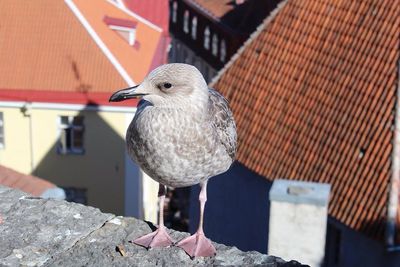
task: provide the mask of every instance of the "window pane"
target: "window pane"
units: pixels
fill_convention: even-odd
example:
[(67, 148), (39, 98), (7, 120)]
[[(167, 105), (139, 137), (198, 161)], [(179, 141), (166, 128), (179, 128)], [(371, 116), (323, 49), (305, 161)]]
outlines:
[(71, 140), (72, 142), (71, 138), (72, 140), (71, 131), (72, 131), (71, 128), (67, 128), (64, 130), (65, 134), (65, 138), (66, 146), (67, 150), (70, 150), (71, 148), (71, 142), (72, 144)]
[(186, 10), (184, 13), (184, 17), (183, 30), (186, 34), (187, 33), (189, 32), (189, 11)]
[(69, 123), (68, 116), (61, 116), (61, 124), (64, 125), (69, 125)]
[(193, 17), (192, 22), (192, 29), (191, 34), (193, 39), (196, 39), (197, 35), (197, 17)]
[(73, 147), (75, 148), (79, 148), (79, 149), (83, 148), (83, 130), (78, 129), (80, 130), (75, 129), (74, 131), (73, 129)]
[(215, 57), (217, 55), (218, 51), (218, 38), (216, 34), (213, 34), (212, 41), (212, 53)]
[(73, 119), (73, 125), (79, 126), (83, 126), (83, 122), (84, 118), (83, 116), (75, 116)]
[(210, 47), (210, 31), (208, 27), (207, 26), (204, 32), (204, 48), (208, 50)]
[(67, 152), (66, 141), (66, 134), (65, 130), (61, 130), (60, 135), (60, 137), (58, 145), (58, 152), (61, 153), (65, 153)]
[(84, 116), (60, 116), (61, 123), (59, 126), (60, 138), (58, 144), (58, 152), (64, 154), (69, 153), (67, 154), (80, 153), (83, 151), (83, 143), (84, 121)]
[(177, 21), (177, 12), (178, 6), (176, 1), (173, 2), (172, 18), (173, 23), (176, 23)]
[(226, 45), (225, 40), (222, 40), (221, 42), (220, 55), (220, 59), (223, 63), (225, 61), (226, 57)]

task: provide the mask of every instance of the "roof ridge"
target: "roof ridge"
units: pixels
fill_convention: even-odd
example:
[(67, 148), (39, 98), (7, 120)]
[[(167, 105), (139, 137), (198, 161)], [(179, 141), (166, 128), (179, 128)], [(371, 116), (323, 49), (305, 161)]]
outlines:
[(263, 21), (257, 28), (243, 44), (237, 51), (224, 66), (221, 70), (218, 71), (217, 75), (213, 78), (209, 84), (210, 87), (213, 87), (218, 81), (226, 71), (240, 56), (244, 51), (261, 33), (269, 24), (275, 17), (279, 12), (285, 6), (289, 0), (285, 0), (281, 2), (277, 5), (277, 6)]
[(86, 18), (82, 13), (75, 3), (71, 0), (64, 0), (67, 5), (83, 26), (93, 40), (103, 53), (108, 59), (117, 71), (129, 86), (136, 85), (132, 78), (127, 71), (118, 60), (116, 56), (113, 54), (94, 29)]

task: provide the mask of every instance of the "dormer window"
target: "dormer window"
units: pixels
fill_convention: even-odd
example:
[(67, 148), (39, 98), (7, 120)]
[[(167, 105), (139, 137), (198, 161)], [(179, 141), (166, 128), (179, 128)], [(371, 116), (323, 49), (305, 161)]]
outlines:
[(206, 27), (204, 31), (204, 41), (203, 45), (206, 50), (209, 50), (210, 48), (210, 31), (209, 27)]
[(187, 10), (185, 10), (184, 15), (183, 27), (183, 31), (186, 33), (189, 33), (189, 11)]
[(124, 39), (128, 42), (128, 44), (132, 46), (136, 46), (137, 45), (136, 34), (136, 30), (137, 22), (129, 20), (127, 20), (105, 16), (103, 20), (108, 26), (110, 29), (114, 31)]
[(215, 56), (217, 56), (218, 52), (218, 38), (217, 34), (213, 34), (212, 41), (212, 54)]
[(193, 40), (196, 40), (197, 36), (197, 18), (195, 15), (192, 19), (192, 26), (191, 35)]
[(177, 13), (178, 5), (176, 1), (174, 1), (172, 5), (172, 22), (175, 23), (177, 22)]
[(220, 49), (220, 60), (221, 62), (225, 62), (226, 58), (226, 44), (225, 40), (221, 40)]

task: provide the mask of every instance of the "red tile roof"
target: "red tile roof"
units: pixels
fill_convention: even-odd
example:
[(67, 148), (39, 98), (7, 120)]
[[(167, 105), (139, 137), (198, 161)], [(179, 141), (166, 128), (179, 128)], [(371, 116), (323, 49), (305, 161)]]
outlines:
[(13, 89), (2, 89), (0, 92), (0, 101), (10, 101), (33, 102), (58, 103), (63, 104), (99, 105), (116, 106), (122, 106), (133, 107), (137, 106), (138, 100), (136, 99), (131, 99), (128, 101), (117, 102), (117, 104), (114, 102), (109, 102), (110, 93), (96, 92), (89, 92), (85, 93), (77, 92), (61, 92), (49, 90), (27, 90), (21, 89), (17, 90)]
[(147, 1), (139, 0), (123, 0), (125, 7), (131, 10), (135, 13), (144, 18), (148, 20), (157, 26), (162, 28), (164, 32), (168, 33), (169, 13), (169, 7), (168, 0), (145, 0)]
[[(77, 94), (110, 93), (120, 88), (126, 87), (129, 79), (136, 83), (140, 82), (151, 69), (166, 62), (166, 49), (167, 45), (161, 29), (153, 25), (137, 15), (105, 0), (94, 0), (89, 2), (84, 0), (52, 1), (54, 0), (22, 1), (5, 0), (0, 2), (0, 36), (2, 36), (0, 44), (0, 90), (23, 90), (57, 92), (69, 92)], [(131, 25), (136, 24), (136, 45), (132, 46), (104, 22), (104, 18), (127, 22)]]
[(252, 170), (272, 180), (278, 178), (329, 183), (333, 186), (328, 214), (339, 221), (374, 238), (383, 238), (387, 216), (388, 199), (392, 167), (393, 131), (394, 114), (398, 84), (398, 75), (400, 23), (400, 6), (388, 0), (329, 1), (325, 0), (293, 1), (288, 0), (278, 12), (269, 18), (220, 74), (212, 85), (227, 96), (236, 117), (239, 134), (239, 146), (238, 160)]
[(26, 175), (1, 165), (0, 166), (0, 184), (8, 187), (15, 188), (30, 194), (34, 196), (40, 197), (46, 190), (57, 187), (55, 185), (43, 179), (30, 175)]

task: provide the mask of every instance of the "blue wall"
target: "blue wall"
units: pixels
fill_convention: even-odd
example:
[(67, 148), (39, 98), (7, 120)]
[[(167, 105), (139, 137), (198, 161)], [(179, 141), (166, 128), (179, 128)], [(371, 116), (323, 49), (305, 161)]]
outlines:
[[(263, 253), (267, 253), (268, 235), (269, 209), (269, 199), (268, 194), (272, 184), (262, 177), (249, 170), (239, 163), (235, 163), (228, 172), (210, 179), (208, 185), (208, 200), (206, 204), (204, 226), (206, 236), (216, 242), (238, 247), (240, 249), (246, 251), (255, 250)], [(192, 187), (189, 217), (190, 215), (190, 232), (193, 233), (197, 230), (199, 214), (199, 207), (198, 196), (200, 188), (199, 185)]]
[[(267, 254), (269, 213), (269, 193), (272, 183), (236, 162), (230, 170), (226, 173), (210, 179), (208, 186), (208, 200), (206, 206), (204, 226), (206, 236), (216, 242), (236, 247), (245, 251), (255, 250)], [(400, 267), (400, 252), (387, 252), (383, 243), (370, 239), (362, 234), (351, 229), (342, 224), (330, 219), (330, 223), (339, 229), (341, 233), (339, 263), (325, 264), (325, 267)], [(190, 232), (194, 233), (197, 229), (199, 213), (198, 195), (200, 186), (193, 186), (191, 194), (189, 214), (190, 218)]]

